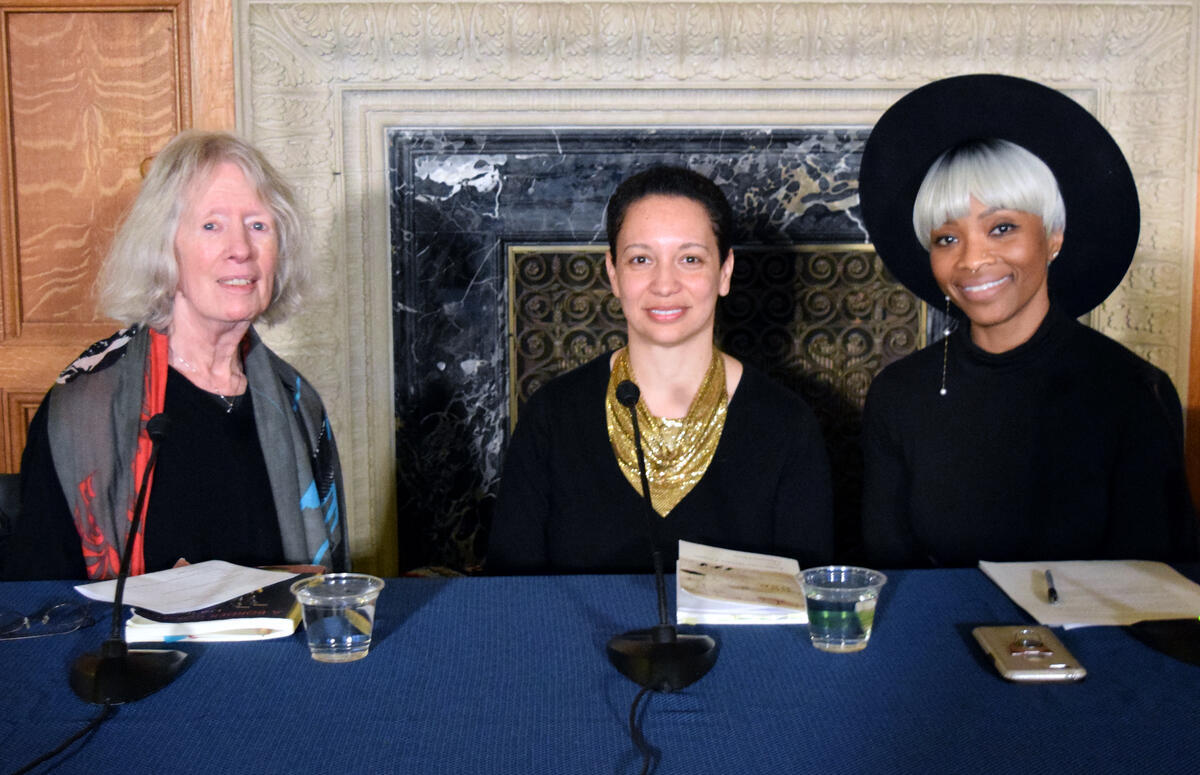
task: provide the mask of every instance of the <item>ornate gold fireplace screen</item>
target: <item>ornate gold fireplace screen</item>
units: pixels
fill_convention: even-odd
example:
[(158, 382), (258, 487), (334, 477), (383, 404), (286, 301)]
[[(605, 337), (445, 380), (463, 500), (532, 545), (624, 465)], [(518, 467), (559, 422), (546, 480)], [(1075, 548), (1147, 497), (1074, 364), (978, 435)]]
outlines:
[[(804, 396), (821, 419), (834, 457), (845, 443), (857, 444), (858, 420), (871, 379), (885, 366), (925, 344), (925, 305), (892, 279), (869, 243), (735, 247), (735, 266), (731, 293), (718, 304), (717, 340), (725, 351), (756, 365)], [(604, 245), (512, 245), (508, 246), (510, 420), (515, 423), (520, 406), (546, 381), (604, 352), (624, 345), (625, 327), (620, 305), (610, 292), (604, 269)]]

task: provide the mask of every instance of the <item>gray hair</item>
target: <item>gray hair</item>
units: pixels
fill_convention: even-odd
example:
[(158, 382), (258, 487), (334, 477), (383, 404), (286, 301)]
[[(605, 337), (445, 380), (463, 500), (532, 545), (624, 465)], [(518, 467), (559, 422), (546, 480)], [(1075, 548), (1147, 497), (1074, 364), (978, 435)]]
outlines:
[(125, 325), (141, 323), (163, 331), (171, 322), (179, 269), (173, 245), (182, 215), (193, 186), (224, 162), (232, 163), (240, 168), (275, 221), (277, 252), (271, 300), (259, 319), (268, 324), (284, 321), (299, 305), (309, 274), (308, 242), (293, 189), (255, 147), (233, 133), (189, 130), (177, 134), (157, 155), (128, 214), (115, 237), (97, 278), (97, 294), (101, 312)]
[(949, 221), (961, 218), (969, 212), (971, 196), (986, 206), (1027, 212), (1041, 217), (1047, 237), (1066, 228), (1066, 209), (1057, 181), (1049, 167), (1037, 156), (1020, 145), (1001, 139), (971, 140), (946, 151), (930, 166), (918, 191), (913, 208), (912, 221), (916, 236), (926, 250), (930, 248), (931, 231)]

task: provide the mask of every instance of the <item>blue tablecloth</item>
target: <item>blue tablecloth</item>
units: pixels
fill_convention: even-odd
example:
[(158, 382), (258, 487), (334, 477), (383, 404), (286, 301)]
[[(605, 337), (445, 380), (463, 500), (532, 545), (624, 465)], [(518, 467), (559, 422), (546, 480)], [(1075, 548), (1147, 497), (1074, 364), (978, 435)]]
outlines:
[[(146, 699), (119, 708), (103, 726), (38, 773), (638, 773), (641, 761), (626, 732), (627, 713), (637, 688), (614, 670), (604, 656), (608, 637), (655, 621), (651, 576), (390, 579), (381, 598), (372, 653), (360, 662), (330, 666), (309, 660), (303, 636), (246, 644), (188, 644), (189, 667), (173, 684)], [(974, 625), (1028, 622), (1028, 618), (977, 570), (892, 572), (882, 595), (871, 645), (864, 652), (834, 656), (811, 648), (804, 626), (712, 627), (722, 650), (713, 672), (683, 692), (651, 696), (641, 724), (648, 741), (662, 752), (657, 773), (1046, 773), (1200, 773), (1200, 668), (1163, 657), (1118, 628), (1086, 628), (1061, 635), (1090, 674), (1081, 684), (1017, 685), (1000, 679), (969, 633)], [(108, 630), (107, 620), (78, 634), (0, 643), (0, 770), (10, 771), (48, 750), (85, 724), (98, 710), (76, 699), (67, 685), (67, 668), (76, 654), (96, 648)], [(74, 595), (67, 583), (0, 584), (0, 604), (26, 611)]]

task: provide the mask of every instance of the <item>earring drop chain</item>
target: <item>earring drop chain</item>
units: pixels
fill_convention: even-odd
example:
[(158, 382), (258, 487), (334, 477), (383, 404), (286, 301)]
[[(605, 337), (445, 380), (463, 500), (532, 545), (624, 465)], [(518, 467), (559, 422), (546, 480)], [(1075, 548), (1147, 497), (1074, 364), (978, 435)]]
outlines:
[(943, 330), (943, 359), (941, 379), (941, 386), (939, 391), (939, 395), (943, 396), (947, 395), (947, 390), (946, 383), (948, 363), (948, 349), (951, 330), (949, 323), (950, 317), (950, 300), (948, 294), (945, 297), (946, 304), (945, 313), (946, 319), (945, 326)]

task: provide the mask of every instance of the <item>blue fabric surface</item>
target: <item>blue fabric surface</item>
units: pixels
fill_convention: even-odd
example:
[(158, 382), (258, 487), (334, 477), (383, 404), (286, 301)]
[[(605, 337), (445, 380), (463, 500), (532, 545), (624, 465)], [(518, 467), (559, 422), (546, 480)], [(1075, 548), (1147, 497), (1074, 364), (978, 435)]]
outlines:
[[(651, 576), (391, 579), (382, 593), (371, 654), (357, 663), (330, 665), (309, 660), (303, 635), (256, 644), (186, 644), (190, 666), (173, 684), (146, 699), (120, 708), (101, 728), (38, 773), (637, 773), (642, 763), (627, 734), (626, 717), (637, 688), (609, 666), (603, 649), (609, 636), (654, 623), (655, 609)], [(973, 625), (1027, 622), (1026, 616), (977, 570), (889, 572), (870, 646), (859, 654), (825, 655), (809, 646), (806, 627), (711, 627), (722, 649), (714, 671), (681, 693), (651, 695), (641, 717), (646, 739), (662, 753), (656, 773), (1088, 773), (1183, 773), (1200, 771), (1200, 668), (1159, 655), (1119, 628), (1089, 628), (1060, 634), (1090, 674), (1079, 684), (1029, 685), (1003, 681), (969, 634)], [(107, 619), (79, 634), (0, 643), (0, 771), (8, 772), (55, 746), (94, 716), (97, 709), (76, 699), (67, 685), (68, 666), (77, 654), (97, 648), (107, 631)], [(0, 583), (0, 604), (26, 611), (75, 594), (65, 582)]]

